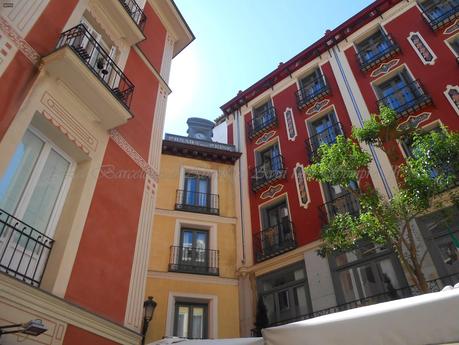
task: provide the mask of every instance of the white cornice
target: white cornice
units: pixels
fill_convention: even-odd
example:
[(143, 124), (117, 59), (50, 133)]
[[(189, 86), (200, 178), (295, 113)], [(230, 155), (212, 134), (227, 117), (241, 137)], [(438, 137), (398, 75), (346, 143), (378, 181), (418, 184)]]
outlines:
[(78, 306), (70, 303), (64, 300), (42, 290), (28, 285), (4, 273), (0, 273), (0, 300), (10, 301), (14, 305), (21, 306), (32, 313), (49, 317), (77, 327), (115, 342), (128, 345), (136, 345), (140, 343), (141, 335), (113, 322), (101, 317)]
[(221, 277), (216, 277), (205, 275), (199, 275), (186, 273), (182, 273), (162, 272), (149, 270), (147, 276), (148, 278), (159, 279), (164, 279), (171, 280), (182, 281), (201, 284), (208, 284), (225, 285), (238, 286), (238, 279), (229, 278)]
[(215, 223), (230, 224), (236, 224), (237, 219), (233, 217), (228, 217), (212, 215), (203, 214), (190, 212), (180, 211), (165, 209), (155, 208), (155, 215), (171, 217), (176, 218), (181, 218), (195, 220), (211, 222)]

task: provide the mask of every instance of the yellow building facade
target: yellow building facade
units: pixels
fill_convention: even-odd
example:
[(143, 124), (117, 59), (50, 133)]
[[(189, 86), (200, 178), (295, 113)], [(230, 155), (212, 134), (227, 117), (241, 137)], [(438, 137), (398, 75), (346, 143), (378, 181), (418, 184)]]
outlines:
[(169, 336), (177, 336), (191, 338), (231, 338), (240, 336), (239, 325), (239, 298), (237, 268), (237, 216), (235, 199), (237, 182), (236, 184), (235, 162), (240, 158), (234, 146), (187, 137), (166, 134), (162, 147), (161, 166), (158, 188), (158, 195), (153, 226), (146, 292), (146, 296), (153, 296), (157, 304), (146, 338), (146, 343)]

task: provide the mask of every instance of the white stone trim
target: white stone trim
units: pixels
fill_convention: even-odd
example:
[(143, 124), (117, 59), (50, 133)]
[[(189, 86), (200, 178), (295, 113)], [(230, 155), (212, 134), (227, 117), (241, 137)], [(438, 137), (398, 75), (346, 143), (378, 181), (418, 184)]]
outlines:
[(70, 324), (114, 342), (129, 345), (135, 345), (139, 344), (140, 338), (139, 334), (77, 306), (44, 291), (30, 286), (14, 278), (8, 276), (7, 274), (1, 273), (0, 278), (1, 293), (0, 302), (7, 302), (23, 310), (28, 310), (32, 315), (40, 314), (44, 318), (56, 319), (66, 324)]
[[(454, 51), (453, 47), (452, 47), (450, 42), (456, 39), (457, 38), (459, 38), (459, 33), (457, 33), (444, 40), (444, 42), (446, 45), (451, 51), (456, 58), (459, 57), (459, 54)], [(459, 19), (458, 20), (459, 22)]]
[[(424, 65), (434, 65), (437, 58), (436, 54), (433, 51), (427, 43), (419, 32), (410, 32), (408, 37), (407, 38), (408, 41)], [(421, 53), (412, 40), (412, 37), (415, 36), (416, 34), (424, 46), (432, 56), (432, 60), (430, 61), (425, 60), (425, 59)]]
[(238, 218), (234, 217), (229, 217), (206, 214), (200, 214), (192, 212), (181, 211), (171, 210), (167, 209), (155, 208), (155, 216), (163, 216), (175, 218), (184, 218), (192, 220), (199, 220), (207, 222), (226, 224), (235, 224), (238, 222)]
[(208, 339), (214, 339), (218, 338), (218, 297), (214, 295), (203, 294), (199, 294), (183, 292), (169, 292), (168, 301), (165, 336), (172, 336), (174, 328), (174, 322), (175, 304), (177, 300), (181, 300), (186, 301), (186, 300), (199, 301), (208, 304)]
[(448, 101), (451, 105), (457, 114), (458, 116), (459, 114), (459, 109), (458, 107), (451, 98), (448, 93), (449, 93), (450, 90), (455, 90), (459, 92), (459, 86), (457, 85), (451, 86), (453, 85), (447, 85), (446, 90), (443, 92)]
[[(306, 176), (304, 170), (304, 166), (298, 162), (297, 162), (294, 168), (295, 182), (297, 190), (298, 199), (299, 203), (300, 206), (306, 209), (311, 202), (311, 198), (309, 192)], [(308, 199), (306, 203), (303, 203), (301, 199), (300, 188), (298, 183), (297, 168), (300, 167), (302, 171), (302, 176), (304, 180), (305, 187), (307, 196), (307, 200)]]
[(238, 279), (220, 277), (208, 276), (196, 274), (185, 273), (169, 272), (164, 272), (148, 270), (148, 278), (157, 279), (162, 279), (187, 282), (201, 284), (211, 284), (233, 286), (238, 286)]
[[(287, 135), (289, 141), (294, 141), (298, 134), (297, 135), (297, 130), (293, 113), (292, 108), (288, 107), (284, 112), (284, 117)], [(290, 128), (293, 130), (294, 134), (293, 136), (290, 136), (289, 124), (288, 119), (288, 114), (290, 114), (292, 126), (294, 127)]]

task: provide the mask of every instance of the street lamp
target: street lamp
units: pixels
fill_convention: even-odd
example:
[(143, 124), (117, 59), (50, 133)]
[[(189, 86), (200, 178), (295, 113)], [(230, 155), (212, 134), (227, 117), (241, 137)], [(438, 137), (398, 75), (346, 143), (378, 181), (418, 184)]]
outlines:
[(153, 314), (157, 304), (156, 301), (154, 301), (152, 296), (148, 296), (148, 299), (144, 301), (143, 308), (144, 306), (144, 315), (142, 331), (142, 345), (146, 344), (145, 343), (145, 338), (148, 328), (149, 322), (152, 320)]
[(5, 334), (21, 333), (33, 336), (37, 336), (47, 331), (47, 329), (42, 322), (42, 320), (36, 319), (37, 320), (32, 320), (24, 324), (15, 324), (4, 326), (0, 326), (0, 337)]

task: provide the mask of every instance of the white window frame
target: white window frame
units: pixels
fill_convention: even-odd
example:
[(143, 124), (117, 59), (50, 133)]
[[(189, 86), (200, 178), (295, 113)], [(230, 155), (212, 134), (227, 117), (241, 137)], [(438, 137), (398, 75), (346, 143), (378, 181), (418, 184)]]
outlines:
[[(46, 136), (31, 125), (26, 129), (29, 130), (40, 139), (44, 142), (43, 147), (38, 157), (30, 178), (27, 184), (23, 194), (20, 199), (17, 209), (14, 211), (14, 215), (21, 219), (26, 211), (26, 207), (29, 203), (35, 188), (38, 179), (51, 149), (55, 150), (60, 155), (69, 162), (69, 166), (67, 174), (64, 179), (49, 220), (47, 228), (42, 232), (47, 236), (53, 238), (55, 233), (56, 227), (61, 214), (64, 203), (67, 197), (71, 182), (73, 176), (77, 165), (73, 159), (55, 144)], [(39, 173), (36, 173), (37, 169)]]
[(185, 186), (185, 177), (186, 173), (192, 173), (210, 177), (210, 189), (209, 194), (218, 194), (218, 171), (214, 169), (208, 169), (199, 167), (195, 167), (186, 165), (180, 165), (180, 169), (179, 190), (184, 190)]

